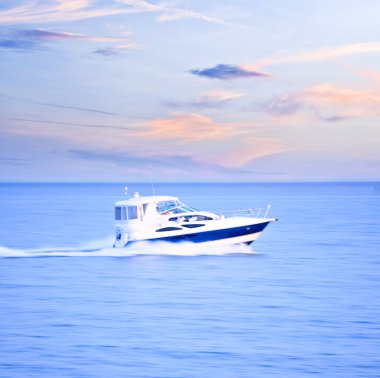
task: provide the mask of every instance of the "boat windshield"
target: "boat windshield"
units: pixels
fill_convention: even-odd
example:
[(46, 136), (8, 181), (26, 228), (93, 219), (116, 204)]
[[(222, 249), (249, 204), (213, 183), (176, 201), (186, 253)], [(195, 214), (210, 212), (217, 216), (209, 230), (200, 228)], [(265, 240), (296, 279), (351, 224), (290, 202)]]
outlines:
[(166, 201), (162, 201), (158, 203), (157, 204), (157, 212), (160, 214), (168, 214), (193, 212), (197, 211), (197, 210), (178, 201), (174, 200), (170, 200)]

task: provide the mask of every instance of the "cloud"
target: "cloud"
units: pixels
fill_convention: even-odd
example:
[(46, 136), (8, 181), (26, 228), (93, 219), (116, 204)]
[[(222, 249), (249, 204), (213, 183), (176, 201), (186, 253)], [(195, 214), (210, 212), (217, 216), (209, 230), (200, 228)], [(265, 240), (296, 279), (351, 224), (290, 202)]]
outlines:
[(120, 55), (121, 52), (133, 49), (136, 49), (138, 46), (135, 44), (125, 44), (123, 45), (118, 45), (110, 46), (103, 48), (95, 50), (94, 53), (97, 54), (105, 56), (113, 56)]
[(222, 90), (213, 90), (202, 94), (192, 101), (188, 102), (175, 102), (171, 101), (165, 103), (171, 107), (180, 107), (187, 106), (197, 108), (213, 108), (220, 107), (232, 101), (242, 97), (244, 94), (237, 92)]
[(207, 22), (211, 23), (222, 24), (226, 24), (226, 22), (217, 18), (211, 17), (204, 14), (187, 9), (173, 7), (171, 4), (155, 4), (142, 0), (118, 0), (118, 2), (124, 4), (129, 5), (136, 8), (142, 11), (149, 12), (159, 13), (157, 20), (162, 22), (167, 21), (173, 21), (185, 19), (196, 19)]
[(115, 7), (115, 2), (112, 2), (111, 6), (105, 7), (96, 6), (96, 3), (89, 0), (53, 0), (46, 2), (25, 1), (25, 0), (21, 5), (1, 10), (0, 13), (0, 24), (23, 24), (30, 23), (39, 24), (53, 22), (69, 22), (100, 17), (115, 15), (130, 14), (145, 12), (159, 13), (158, 21), (170, 21), (188, 18), (196, 19), (211, 23), (222, 24), (226, 22), (188, 9), (177, 8), (169, 4), (162, 4), (158, 5), (141, 0), (121, 0), (115, 1), (120, 5)]
[(380, 52), (380, 42), (368, 42), (364, 43), (350, 44), (341, 46), (331, 47), (326, 47), (304, 52), (297, 54), (287, 54), (281, 53), (261, 59), (252, 64), (242, 64), (238, 65), (224, 64), (217, 64), (216, 66), (202, 69), (198, 68), (190, 70), (190, 73), (201, 77), (214, 78), (225, 80), (241, 78), (260, 77), (271, 77), (270, 73), (262, 72), (259, 68), (271, 65), (286, 64), (326, 61), (332, 60), (343, 57), (367, 53), (373, 53)]
[(124, 113), (117, 113), (106, 111), (101, 109), (87, 108), (76, 106), (63, 105), (38, 101), (35, 101), (24, 98), (13, 96), (7, 95), (0, 92), (0, 97), (2, 97), (20, 102), (24, 102), (39, 105), (52, 107), (65, 109), (85, 112), (96, 113), (105, 115), (125, 117), (128, 118), (142, 120), (154, 120), (150, 117), (128, 114)]
[(22, 24), (31, 23), (37, 24), (53, 22), (63, 22), (67, 21), (71, 22), (85, 19), (115, 15), (129, 13), (135, 13), (135, 10), (122, 8), (112, 7), (106, 8), (94, 7), (89, 0), (51, 0), (53, 1), (45, 2), (25, 1), (21, 5), (6, 9), (0, 10), (0, 24)]
[(223, 159), (226, 163), (226, 166), (233, 168), (234, 167), (243, 167), (249, 162), (254, 159), (273, 154), (283, 152), (287, 150), (278, 139), (262, 137), (247, 135), (238, 142), (240, 143), (236, 143), (238, 147), (230, 151), (225, 151), (223, 155)]
[(327, 122), (333, 123), (338, 122), (344, 121), (345, 120), (349, 118), (350, 117), (342, 116), (328, 116), (330, 117), (326, 117), (323, 119)]
[(185, 172), (191, 171), (197, 174), (205, 172), (209, 172), (223, 174), (246, 174), (250, 172), (248, 170), (230, 169), (218, 164), (209, 163), (197, 161), (193, 158), (189, 156), (173, 155), (157, 156), (159, 155), (149, 156), (142, 156), (130, 155), (129, 153), (107, 152), (96, 152), (78, 149), (73, 149), (68, 151), (71, 155), (81, 159), (108, 161), (128, 169), (145, 170), (154, 169), (155, 173), (168, 170), (172, 171)]
[(67, 32), (59, 32), (51, 31), (44, 29), (39, 28), (35, 29), (18, 30), (14, 34), (15, 37), (21, 39), (25, 39), (43, 41), (69, 40), (82, 40), (99, 42), (122, 41), (124, 38), (112, 37), (106, 37), (90, 36), (79, 34)]
[(189, 114), (178, 114), (166, 119), (158, 119), (145, 122), (140, 124), (140, 131), (136, 132), (136, 136), (150, 139), (159, 140), (157, 139), (167, 140), (174, 139), (181, 143), (209, 140), (215, 140), (222, 139), (233, 133), (235, 126), (233, 125), (219, 125), (215, 123), (208, 117), (195, 113)]
[(264, 58), (256, 62), (255, 64), (260, 67), (270, 65), (283, 64), (312, 62), (327, 61), (349, 56), (368, 53), (373, 53), (380, 52), (380, 42), (370, 42), (360, 43), (331, 47), (325, 47), (295, 54), (283, 54), (285, 53), (276, 54), (270, 57)]
[(278, 116), (290, 115), (295, 113), (303, 107), (303, 103), (300, 100), (297, 95), (291, 94), (284, 94), (284, 95), (272, 97), (269, 101), (257, 105), (257, 108), (261, 108), (261, 110), (265, 112), (273, 115)]
[(19, 158), (1, 157), (0, 158), (0, 165), (11, 166), (25, 166), (29, 164), (30, 162), (30, 160)]
[(200, 95), (193, 103), (196, 106), (208, 106), (212, 107), (215, 106), (219, 106), (220, 104), (228, 102), (239, 98), (243, 96), (243, 94), (241, 93), (231, 91), (219, 90), (213, 90), (206, 93)]
[(329, 122), (337, 122), (353, 118), (375, 116), (380, 115), (380, 94), (370, 91), (362, 91), (345, 88), (341, 88), (330, 84), (323, 84), (297, 92), (274, 97), (268, 101), (256, 104), (255, 108), (274, 116), (285, 116), (295, 114), (302, 111), (307, 111), (312, 113), (315, 118)]
[(339, 105), (350, 105), (359, 104), (367, 106), (371, 105), (379, 106), (380, 102), (380, 96), (371, 92), (361, 91), (345, 88), (340, 88), (330, 84), (322, 84), (306, 90), (301, 93), (305, 96), (309, 96), (324, 102)]
[(80, 107), (71, 106), (61, 105), (49, 103), (38, 102), (34, 101), (30, 101), (30, 102), (41, 105), (58, 108), (69, 109), (81, 111), (85, 112), (96, 113), (100, 113), (100, 114), (116, 116), (120, 114), (105, 111), (97, 109), (84, 108)]
[(361, 76), (369, 79), (375, 83), (377, 86), (380, 82), (380, 72), (367, 70), (368, 71), (362, 71), (356, 70), (355, 72), (359, 74)]
[[(26, 29), (14, 31), (4, 36), (0, 40), (0, 47), (21, 50), (29, 50), (40, 46), (40, 43), (45, 42), (68, 41), (66, 40), (77, 41), (107, 42), (118, 42), (125, 41), (125, 38), (113, 37), (107, 37), (91, 36), (67, 32), (60, 32), (37, 28), (38, 29)], [(126, 45), (118, 45), (122, 47)]]
[[(302, 92), (300, 95), (304, 102), (317, 109), (322, 115), (320, 116), (329, 122), (335, 122), (349, 118), (360, 118), (380, 115), (380, 94), (372, 92), (355, 90), (351, 89), (338, 87), (328, 84), (324, 84), (309, 89)], [(324, 117), (325, 112), (334, 114), (325, 116)]]
[(270, 77), (270, 75), (266, 73), (258, 71), (250, 67), (242, 65), (219, 64), (213, 67), (201, 69), (193, 69), (189, 71), (191, 74), (196, 75), (202, 77), (211, 78), (215, 78), (223, 80), (237, 79), (240, 78), (263, 77)]
[(109, 129), (113, 130), (117, 130), (126, 131), (130, 130), (132, 128), (126, 127), (121, 127), (103, 124), (86, 124), (75, 122), (58, 121), (54, 120), (31, 119), (29, 118), (20, 118), (14, 117), (8, 119), (18, 121), (30, 123), (45, 124), (49, 125), (70, 126), (76, 127), (97, 128), (104, 129), (109, 130)]
[(25, 40), (21, 40), (9, 38), (0, 38), (0, 48), (10, 49), (18, 51), (25, 51), (30, 50), (36, 47), (36, 43), (33, 41)]

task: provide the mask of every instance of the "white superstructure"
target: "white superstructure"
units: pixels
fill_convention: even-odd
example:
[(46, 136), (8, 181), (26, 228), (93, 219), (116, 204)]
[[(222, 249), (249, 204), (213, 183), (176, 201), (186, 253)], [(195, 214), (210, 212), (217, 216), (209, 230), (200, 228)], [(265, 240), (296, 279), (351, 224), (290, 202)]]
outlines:
[(199, 211), (182, 203), (177, 197), (169, 196), (141, 196), (136, 192), (133, 197), (126, 200), (115, 202), (115, 210), (116, 234), (114, 247), (125, 247), (128, 243), (145, 240), (154, 241), (158, 240), (175, 242), (184, 241), (219, 244), (232, 243), (245, 243), (249, 244), (254, 241), (268, 224), (276, 219), (267, 217), (269, 206), (262, 212), (262, 216), (256, 215), (252, 209), (248, 210), (244, 215), (228, 217), (205, 211)]

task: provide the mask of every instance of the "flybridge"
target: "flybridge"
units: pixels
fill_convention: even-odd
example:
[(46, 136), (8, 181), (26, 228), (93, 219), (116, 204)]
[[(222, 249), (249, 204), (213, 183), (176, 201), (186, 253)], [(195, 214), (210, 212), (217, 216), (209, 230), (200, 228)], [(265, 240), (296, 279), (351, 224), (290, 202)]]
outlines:
[(115, 221), (116, 233), (114, 247), (122, 248), (133, 242), (144, 241), (166, 241), (175, 242), (186, 241), (198, 243), (227, 244), (243, 243), (250, 244), (257, 238), (268, 224), (276, 219), (267, 217), (269, 206), (261, 217), (250, 209), (251, 213), (228, 217), (205, 211), (200, 211), (181, 202), (178, 197), (168, 196), (141, 196), (136, 192), (133, 197), (115, 203)]

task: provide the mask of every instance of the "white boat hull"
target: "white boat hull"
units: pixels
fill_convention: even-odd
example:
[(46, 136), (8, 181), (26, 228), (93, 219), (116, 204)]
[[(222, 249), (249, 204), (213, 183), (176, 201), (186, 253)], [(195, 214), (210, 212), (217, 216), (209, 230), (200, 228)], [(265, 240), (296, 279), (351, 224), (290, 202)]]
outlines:
[(273, 219), (264, 219), (259, 222), (250, 222), (247, 218), (240, 219), (240, 222), (232, 222), (232, 219), (223, 221), (219, 224), (216, 222), (201, 231), (196, 229), (186, 230), (188, 232), (178, 231), (169, 231), (162, 233), (137, 233), (126, 236), (123, 242), (118, 245), (114, 245), (117, 247), (123, 247), (141, 241), (146, 241), (153, 242), (158, 241), (177, 242), (187, 242), (200, 243), (210, 245), (240, 244), (242, 243), (249, 244), (256, 240), (264, 229)]

